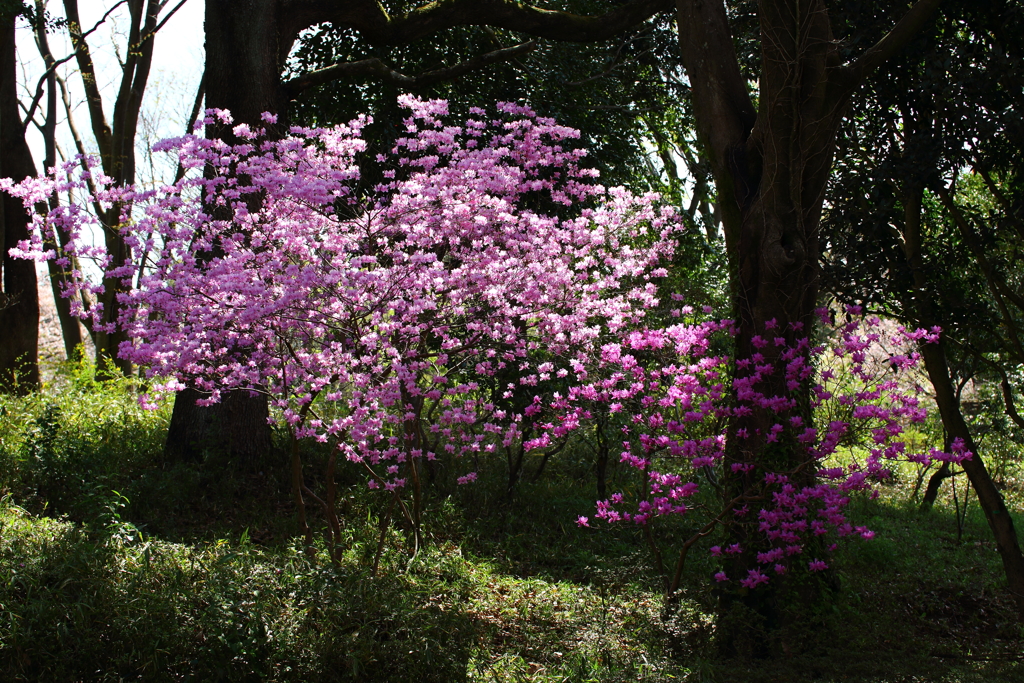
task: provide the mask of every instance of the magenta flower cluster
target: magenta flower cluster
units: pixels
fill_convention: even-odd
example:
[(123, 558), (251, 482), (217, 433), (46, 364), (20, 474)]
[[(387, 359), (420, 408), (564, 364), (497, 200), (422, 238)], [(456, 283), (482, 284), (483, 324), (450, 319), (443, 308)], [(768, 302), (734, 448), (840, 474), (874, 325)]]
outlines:
[[(972, 455), (956, 442), (950, 451), (909, 452), (902, 436), (907, 426), (924, 421), (926, 414), (918, 396), (921, 390), (909, 373), (919, 360), (914, 344), (937, 342), (939, 330), (885, 329), (878, 317), (863, 319), (859, 307), (846, 308), (852, 321), (834, 330), (830, 343), (812, 347), (798, 324), (790, 326), (789, 339), (769, 320), (764, 333), (751, 339), (756, 352), (749, 358), (734, 359), (714, 354), (716, 336), (737, 334), (733, 321), (694, 321), (661, 329), (634, 330), (614, 344), (605, 345), (591, 371), (595, 377), (551, 401), (547, 430), (533, 445), (544, 445), (557, 435), (599, 416), (618, 416), (622, 461), (641, 472), (645, 482), (636, 501), (619, 492), (597, 503), (596, 518), (611, 522), (629, 521), (646, 526), (660, 516), (693, 513), (689, 502), (702, 484), (718, 486), (718, 475), (751, 482), (721, 509), (699, 510), (712, 521), (702, 534), (725, 519), (754, 520), (762, 537), (755, 555), (757, 568), (735, 578), (720, 570), (714, 577), (719, 582), (733, 580), (750, 589), (768, 581), (770, 573), (783, 574), (802, 556), (810, 540), (827, 536), (874, 538), (871, 530), (850, 524), (843, 513), (852, 492), (870, 490), (892, 475), (887, 464), (900, 460), (926, 464), (932, 460), (961, 461)], [(773, 471), (755, 456), (780, 443), (797, 454), (789, 471)], [(711, 554), (724, 558), (745, 552), (738, 543), (726, 547), (712, 546)], [(817, 557), (803, 560), (810, 572), (826, 570), (827, 564)], [(764, 429), (747, 426), (755, 413), (771, 416)], [(799, 410), (802, 388), (812, 396), (809, 410)], [(845, 466), (828, 464), (842, 453)], [(818, 314), (827, 325), (830, 313), (821, 309)], [(588, 527), (591, 518), (579, 517), (578, 524)], [(778, 393), (766, 393), (766, 387), (782, 387)], [(808, 424), (808, 413), (821, 424)]]

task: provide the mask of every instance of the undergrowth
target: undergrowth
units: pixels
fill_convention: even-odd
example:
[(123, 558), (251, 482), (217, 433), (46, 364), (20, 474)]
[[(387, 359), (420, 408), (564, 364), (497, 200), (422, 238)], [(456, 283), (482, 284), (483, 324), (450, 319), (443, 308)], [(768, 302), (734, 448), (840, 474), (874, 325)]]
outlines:
[[(62, 372), (44, 391), (24, 398), (0, 397), (0, 680), (293, 681), (954, 681), (1022, 680), (1024, 633), (1005, 590), (1000, 561), (975, 500), (963, 515), (962, 476), (955, 506), (948, 480), (934, 509), (923, 513), (912, 498), (915, 472), (905, 471), (877, 500), (857, 499), (850, 510), (852, 519), (877, 531), (875, 540), (842, 544), (834, 560), (841, 589), (826, 606), (813, 649), (767, 661), (722, 661), (714, 658), (714, 594), (707, 589), (714, 566), (704, 547), (697, 547), (688, 561), (687, 582), (678, 599), (666, 605), (644, 540), (634, 527), (579, 528), (573, 520), (591, 511), (596, 491), (586, 449), (568, 450), (536, 479), (529, 475), (510, 493), (501, 466), (483, 463), (478, 483), (457, 487), (438, 474), (427, 508), (423, 548), (413, 556), (405, 529), (388, 527), (379, 572), (371, 574), (385, 505), (352, 473), (341, 473), (344, 555), (333, 565), (322, 548), (305, 549), (297, 538), (283, 451), (244, 472), (213, 452), (202, 464), (166, 463), (161, 452), (168, 412), (139, 410), (131, 382), (99, 384), (83, 364)], [(323, 454), (311, 448), (305, 455), (313, 485)], [(1020, 493), (1008, 477), (1007, 495), (1014, 510), (1021, 510)], [(609, 487), (626, 475), (612, 468)]]

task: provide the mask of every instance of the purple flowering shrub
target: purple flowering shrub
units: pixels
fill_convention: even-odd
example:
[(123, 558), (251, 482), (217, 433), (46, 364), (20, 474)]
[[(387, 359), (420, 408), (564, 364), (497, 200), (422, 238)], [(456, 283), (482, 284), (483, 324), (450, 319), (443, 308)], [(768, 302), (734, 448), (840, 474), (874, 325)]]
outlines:
[[(245, 390), (267, 394), (295, 440), (311, 439), (336, 445), (336, 454), (366, 470), (370, 487), (390, 491), (411, 524), (418, 528), (419, 462), (489, 452), (521, 442), (523, 415), (499, 406), (482, 383), (497, 389), (499, 400), (589, 364), (598, 340), (636, 327), (656, 301), (656, 286), (681, 224), (672, 208), (656, 206), (657, 195), (635, 196), (621, 188), (603, 188), (580, 162), (586, 153), (572, 144), (578, 133), (517, 105), (499, 104), (496, 116), (477, 108), (461, 123), (446, 121), (447, 103), (406, 97), (406, 134), (389, 154), (377, 156), (385, 182), (357, 192), (364, 118), (329, 130), (296, 128), (278, 141), (242, 123), (232, 129), (237, 144), (190, 135), (161, 143), (190, 172), (177, 184), (152, 190), (115, 187), (92, 166), (83, 174), (70, 162), (50, 176), (2, 186), (31, 205), (55, 193), (74, 198), (37, 219), (35, 242), (19, 246), (23, 257), (54, 258), (73, 275), (69, 297), (102, 291), (103, 283), (89, 280), (74, 264), (89, 261), (120, 284), (118, 325), (129, 333), (119, 355), (144, 368), (155, 392), (173, 392), (189, 385), (203, 393), (202, 404), (217, 403), (226, 391)], [(89, 238), (90, 229), (122, 231), (130, 252), (119, 262)], [(101, 226), (88, 207), (93, 202), (122, 206), (120, 226)], [(98, 330), (105, 324), (102, 304), (76, 311)], [(228, 112), (209, 112), (206, 124), (231, 125)], [(45, 243), (68, 243), (66, 253), (46, 252)], [(412, 487), (411, 510), (399, 493)], [(559, 371), (541, 356), (565, 360)], [(459, 482), (472, 481), (477, 474), (467, 471)], [(47, 240), (60, 230), (67, 240)]]
[[(332, 556), (337, 558), (334, 471), (338, 458), (364, 470), (369, 486), (390, 495), (418, 539), (422, 463), (445, 458), (467, 483), (477, 478), (460, 457), (554, 448), (599, 417), (620, 431), (620, 458), (643, 478), (638, 497), (620, 492), (597, 504), (597, 519), (643, 525), (650, 540), (659, 518), (698, 516), (699, 531), (684, 543), (669, 590), (674, 592), (688, 549), (729, 519), (755, 517), (764, 540), (748, 575), (715, 578), (753, 588), (801, 561), (813, 572), (827, 567), (823, 558), (802, 556), (810, 538), (872, 534), (843, 517), (849, 495), (885, 478), (888, 459), (961, 459), (970, 453), (907, 453), (899, 438), (906, 424), (923, 418), (917, 397), (901, 390), (897, 374), (917, 361), (910, 342), (934, 340), (937, 331), (890, 334), (896, 352), (878, 356), (882, 332), (852, 323), (838, 330), (834, 348), (814, 347), (794, 329), (783, 334), (771, 320), (752, 345), (770, 352), (737, 359), (722, 353), (735, 329), (731, 321), (698, 320), (689, 306), (673, 310), (678, 324), (657, 325), (648, 314), (660, 306), (658, 288), (682, 221), (656, 197), (600, 186), (573, 141), (579, 133), (514, 104), (499, 104), (497, 115), (475, 108), (465, 121), (451, 122), (444, 102), (406, 98), (406, 133), (388, 154), (377, 156), (384, 181), (360, 190), (361, 119), (330, 129), (294, 128), (280, 140), (244, 124), (233, 127), (234, 143), (191, 135), (163, 142), (189, 173), (174, 185), (153, 189), (114, 186), (89, 160), (74, 160), (47, 177), (0, 185), (32, 207), (56, 193), (69, 199), (36, 219), (35, 237), (15, 252), (29, 258), (54, 258), (72, 274), (68, 295), (91, 328), (128, 332), (119, 355), (144, 368), (155, 394), (194, 387), (210, 405), (232, 390), (265, 393), (292, 435), (295, 500), (303, 517), (304, 495), (324, 505)], [(332, 445), (324, 500), (304, 486), (297, 443), (304, 438)], [(103, 280), (90, 280), (77, 265), (90, 262), (119, 285), (117, 321), (106, 323), (101, 302), (84, 310), (79, 294), (102, 292)], [(776, 472), (756, 456), (781, 442), (801, 453), (794, 468)], [(117, 260), (90, 236), (100, 230), (121, 230), (129, 251)], [(867, 457), (841, 468), (829, 462), (838, 448), (867, 440)], [(91, 204), (121, 206), (120, 225), (99, 225)], [(749, 415), (766, 411), (775, 418), (765, 430), (744, 426)], [(205, 124), (231, 125), (230, 113), (210, 111)], [(759, 487), (725, 487), (730, 477), (754, 477)], [(735, 544), (710, 551), (727, 557), (745, 552)], [(824, 358), (843, 358), (840, 371), (825, 368)], [(47, 251), (46, 244), (67, 244), (61, 253)], [(774, 377), (785, 390), (765, 392)], [(710, 485), (716, 495), (696, 496)]]
[[(713, 578), (751, 589), (788, 570), (799, 561), (812, 573), (829, 567), (820, 557), (804, 557), (804, 550), (830, 537), (874, 537), (870, 529), (850, 524), (843, 512), (853, 492), (868, 491), (877, 496), (876, 484), (891, 477), (886, 463), (901, 460), (925, 464), (934, 460), (959, 461), (972, 456), (957, 442), (950, 451), (909, 452), (901, 437), (908, 426), (926, 419), (918, 385), (905, 376), (920, 360), (913, 344), (936, 342), (940, 331), (895, 329), (884, 333), (877, 317), (859, 319), (860, 309), (852, 306), (846, 311), (857, 318), (833, 330), (831, 342), (813, 347), (805, 336), (789, 342), (773, 320), (751, 341), (758, 351), (749, 358), (734, 359), (714, 353), (716, 336), (736, 334), (733, 321), (698, 321), (691, 307), (684, 308), (689, 321), (659, 329), (635, 329), (615, 343), (603, 345), (587, 379), (551, 401), (546, 434), (532, 443), (539, 446), (587, 423), (597, 414), (620, 414), (621, 462), (637, 470), (641, 479), (634, 496), (619, 492), (597, 503), (595, 518), (611, 523), (630, 522), (649, 528), (665, 517), (698, 516), (698, 531), (684, 541), (674, 574), (666, 577), (669, 594), (676, 592), (688, 549), (729, 519), (755, 519), (759, 535), (755, 567), (735, 576), (721, 570)], [(750, 453), (762, 453), (783, 444), (798, 453), (787, 470), (776, 470)], [(725, 563), (746, 550), (740, 543), (709, 549)], [(743, 422), (757, 410), (773, 416), (766, 430), (751, 429)], [(762, 388), (775, 375), (783, 375), (784, 394), (766, 394)], [(721, 480), (745, 476), (755, 483), (726, 492)], [(660, 554), (652, 530), (644, 529), (660, 565)], [(777, 363), (768, 362), (761, 349), (780, 351)], [(809, 391), (810, 407), (801, 409), (801, 389)], [(715, 496), (696, 497), (702, 487), (713, 487)], [(823, 308), (818, 315), (826, 326), (830, 316)], [(591, 526), (591, 517), (579, 517), (580, 526)], [(835, 457), (842, 451), (846, 465), (838, 465)]]

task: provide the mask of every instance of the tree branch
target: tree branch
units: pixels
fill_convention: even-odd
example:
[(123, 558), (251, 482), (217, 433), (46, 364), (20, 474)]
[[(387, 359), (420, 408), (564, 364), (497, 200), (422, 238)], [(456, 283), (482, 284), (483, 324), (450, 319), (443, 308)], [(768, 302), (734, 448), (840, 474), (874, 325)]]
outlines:
[[(57, 67), (76, 57), (76, 51), (54, 62), (40, 77), (37, 83), (36, 91), (30, 107), (22, 107), (27, 113), (25, 122), (23, 128), (23, 134), (29, 125), (29, 121), (34, 115), (35, 110), (43, 94), (44, 85), (51, 73), (55, 73)], [(89, 35), (97, 30), (106, 20), (120, 5), (125, 4), (126, 0), (121, 0), (106, 11), (106, 12), (92, 28), (80, 35), (83, 40)]]
[(114, 107), (112, 135), (111, 167), (104, 170), (120, 183), (129, 184), (135, 181), (135, 155), (134, 146), (139, 115), (150, 71), (155, 41), (154, 37), (160, 6), (158, 0), (146, 0), (144, 10), (142, 1), (134, 8), (127, 55), (121, 83)]
[[(180, 0), (180, 2), (168, 12), (164, 18), (154, 27), (143, 34), (139, 41), (140, 43), (146, 41), (162, 28), (188, 0)], [(162, 2), (159, 10), (165, 5)]]
[[(205, 73), (200, 81), (193, 104), (190, 115), (185, 127), (185, 135), (193, 134), (196, 123), (205, 94)], [(177, 184), (185, 175), (185, 170), (179, 159), (173, 184)]]
[(982, 273), (989, 287), (996, 305), (1002, 316), (1002, 322), (1012, 344), (1011, 352), (1015, 354), (1018, 360), (1024, 361), (1024, 346), (1016, 328), (1014, 317), (1006, 304), (1004, 295), (1009, 293), (1011, 301), (1021, 308), (1024, 301), (1000, 287), (1001, 277), (995, 271), (982, 246), (976, 238), (968, 222), (947, 188), (939, 183), (938, 192), (940, 199), (952, 218), (962, 238), (967, 244), (981, 268)]
[(743, 208), (751, 202), (757, 182), (749, 170), (760, 166), (758, 149), (748, 150), (752, 131), (757, 120), (757, 114), (748, 90), (748, 83), (739, 66), (724, 0), (679, 0), (677, 21), (682, 60), (689, 83), (698, 138), (714, 179), (718, 210), (723, 226), (728, 252), (734, 253), (740, 238), (736, 230), (741, 223)]
[[(63, 78), (57, 75), (56, 80), (60, 89), (69, 127), (78, 155), (80, 164), (83, 170), (90, 196), (94, 198), (97, 193), (94, 178), (89, 172), (86, 149), (75, 123), (72, 106), (67, 87)], [(97, 216), (102, 215), (102, 208), (99, 202), (93, 199), (93, 207)]]
[(1014, 402), (1012, 389), (1007, 378), (1005, 371), (1000, 368), (1002, 375), (1002, 380), (1001, 385), (1006, 411), (1007, 414), (1018, 427), (1024, 428), (1024, 418), (1021, 417), (1016, 409)]
[(1004, 211), (1004, 215), (1015, 229), (1020, 238), (1024, 240), (1024, 226), (1018, 218), (1006, 196), (996, 184), (990, 172), (979, 158), (975, 162), (974, 169), (981, 176), (985, 183)]
[(842, 91), (841, 98), (849, 97), (856, 88), (877, 69), (906, 46), (920, 31), (931, 18), (942, 0), (918, 0), (889, 33), (849, 64), (839, 69), (837, 74)]
[(101, 156), (105, 160), (109, 157), (111, 149), (111, 131), (104, 112), (102, 99), (90, 51), (81, 27), (77, 0), (65, 0), (64, 5), (69, 24), (69, 33), (78, 63), (93, 131)]
[(337, 27), (358, 30), (371, 44), (384, 45), (406, 44), (456, 26), (483, 25), (521, 32), (536, 37), (569, 42), (584, 42), (606, 40), (659, 12), (673, 9), (675, 3), (671, 0), (631, 0), (603, 14), (595, 16), (579, 15), (563, 11), (542, 9), (516, 0), (436, 0), (398, 16), (391, 17), (376, 0), (293, 0), (285, 4), (283, 36), (293, 36), (308, 26), (322, 22), (330, 22)]
[(525, 43), (479, 55), (471, 59), (453, 66), (425, 72), (416, 76), (405, 75), (393, 69), (376, 57), (352, 62), (345, 62), (305, 74), (287, 82), (282, 85), (289, 98), (293, 98), (308, 88), (320, 85), (343, 78), (368, 78), (409, 88), (421, 87), (442, 81), (455, 79), (467, 73), (497, 62), (507, 60), (530, 52), (537, 46), (534, 40)]

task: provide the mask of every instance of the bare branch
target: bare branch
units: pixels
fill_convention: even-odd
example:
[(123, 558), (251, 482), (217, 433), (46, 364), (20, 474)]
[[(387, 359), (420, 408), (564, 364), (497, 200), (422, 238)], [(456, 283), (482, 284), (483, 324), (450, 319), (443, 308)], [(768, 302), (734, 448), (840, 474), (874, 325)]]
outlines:
[(1014, 402), (1012, 389), (1006, 376), (1005, 371), (1001, 371), (1003, 375), (1001, 385), (1006, 411), (1007, 414), (1018, 427), (1024, 428), (1024, 418), (1021, 417), (1016, 409)]
[[(34, 114), (36, 108), (43, 95), (43, 90), (44, 84), (51, 74), (55, 72), (57, 67), (75, 58), (76, 52), (72, 53), (55, 62), (43, 72), (37, 83), (36, 91), (30, 106), (22, 109), (27, 112), (27, 118), (31, 118)], [(128, 0), (121, 0), (105, 12), (92, 28), (82, 34), (83, 39), (97, 30), (106, 20), (120, 5), (125, 4)], [(23, 129), (27, 129), (28, 123), (26, 119)]]
[[(155, 0), (148, 0), (144, 12), (141, 3), (133, 12), (128, 52), (119, 90), (114, 106), (110, 166), (104, 170), (122, 183), (132, 183), (135, 179), (135, 159), (134, 144), (141, 106), (151, 67), (154, 44), (153, 36), (161, 4)], [(139, 39), (139, 34), (148, 34), (150, 38), (143, 40)]]
[[(199, 114), (202, 103), (205, 96), (205, 74), (200, 81), (189, 118), (186, 124), (185, 131), (186, 135), (192, 133)], [(174, 184), (178, 183), (185, 175), (185, 169), (179, 160), (175, 175)]]
[[(86, 39), (86, 34), (82, 32), (78, 6), (78, 0), (64, 0), (65, 11), (69, 24), (69, 31), (80, 71), (82, 83), (86, 93), (86, 100), (94, 135), (102, 157), (108, 157), (110, 152), (110, 139), (111, 131), (104, 112), (102, 99), (91, 54)], [(114, 8), (110, 9), (104, 16), (105, 19)]]
[(343, 78), (368, 78), (409, 88), (421, 87), (442, 81), (451, 80), (494, 63), (511, 59), (530, 52), (537, 46), (534, 40), (514, 46), (489, 52), (453, 66), (425, 72), (416, 76), (410, 76), (396, 71), (377, 58), (373, 58), (337, 64), (305, 74), (283, 84), (284, 91), (292, 98), (308, 88), (320, 85)]
[[(57, 75), (56, 79), (60, 89), (66, 113), (69, 129), (73, 138), (86, 181), (90, 196), (95, 198), (96, 194), (96, 189), (95, 182), (92, 175), (88, 171), (86, 150), (74, 120), (72, 106), (67, 87), (63, 78)], [(99, 203), (94, 198), (93, 207), (97, 217), (101, 215), (102, 208)]]
[(143, 34), (139, 41), (140, 44), (147, 40), (160, 30), (188, 0), (181, 0), (178, 4), (168, 12), (166, 16), (154, 27)]

